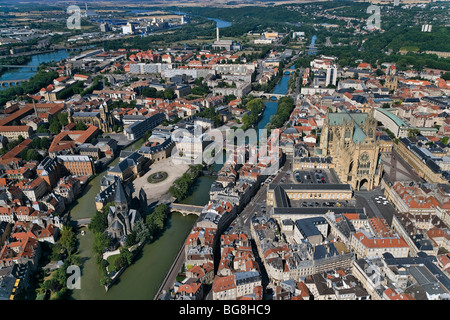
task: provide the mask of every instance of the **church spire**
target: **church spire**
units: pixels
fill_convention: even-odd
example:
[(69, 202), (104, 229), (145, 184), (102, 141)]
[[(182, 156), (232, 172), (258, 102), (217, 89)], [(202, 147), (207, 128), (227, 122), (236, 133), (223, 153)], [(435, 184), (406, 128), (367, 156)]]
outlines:
[(127, 203), (127, 197), (121, 181), (118, 181), (117, 184), (117, 190), (116, 190), (114, 202), (117, 203)]

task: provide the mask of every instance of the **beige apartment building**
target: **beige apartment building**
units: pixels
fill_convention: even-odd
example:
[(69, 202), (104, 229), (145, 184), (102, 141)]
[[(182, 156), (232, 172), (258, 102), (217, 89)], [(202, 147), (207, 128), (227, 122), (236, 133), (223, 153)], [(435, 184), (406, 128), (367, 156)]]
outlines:
[(351, 241), (351, 245), (357, 254), (359, 258), (371, 257), (376, 256), (382, 257), (383, 254), (387, 252), (391, 254), (396, 258), (408, 257), (409, 251), (409, 247), (405, 240), (401, 237), (369, 237), (361, 232), (357, 232), (352, 235)]
[(334, 201), (343, 200), (351, 200), (353, 192), (351, 186), (348, 184), (281, 184), (277, 185), (271, 184), (267, 190), (267, 206), (285, 207), (286, 197), (290, 200), (336, 200)]
[(29, 126), (23, 125), (21, 126), (0, 126), (0, 134), (8, 139), (8, 141), (17, 140), (18, 140), (19, 136), (21, 136), (25, 139), (29, 138), (32, 133), (33, 132), (31, 127)]

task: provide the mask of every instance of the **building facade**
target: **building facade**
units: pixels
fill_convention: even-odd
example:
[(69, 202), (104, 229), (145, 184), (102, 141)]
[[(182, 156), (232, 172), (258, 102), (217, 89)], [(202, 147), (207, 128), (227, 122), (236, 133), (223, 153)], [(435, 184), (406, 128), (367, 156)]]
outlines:
[(324, 122), (321, 138), (321, 142), (322, 156), (328, 156), (332, 157), (336, 172), (341, 182), (350, 184), (356, 190), (366, 189), (371, 190), (380, 183), (382, 171), (382, 166), (380, 158), (380, 150), (379, 143), (376, 138), (377, 121), (373, 115), (373, 110), (369, 113), (350, 113), (345, 111), (337, 113), (328, 113)]

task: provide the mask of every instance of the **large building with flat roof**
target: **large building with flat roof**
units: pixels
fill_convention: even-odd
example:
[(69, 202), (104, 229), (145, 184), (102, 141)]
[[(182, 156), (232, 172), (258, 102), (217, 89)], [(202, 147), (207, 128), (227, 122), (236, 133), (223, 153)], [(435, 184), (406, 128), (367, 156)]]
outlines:
[(309, 200), (333, 200), (337, 201), (342, 200), (351, 200), (353, 193), (352, 187), (348, 184), (270, 184), (267, 190), (267, 205), (278, 207), (289, 207), (289, 200), (300, 200), (304, 201)]
[(93, 159), (89, 156), (85, 155), (65, 155), (61, 156), (57, 156), (57, 160), (65, 169), (70, 175), (79, 176), (90, 176), (95, 174), (95, 168)]
[(313, 217), (324, 216), (328, 213), (343, 214), (355, 214), (364, 215), (366, 214), (364, 208), (346, 207), (279, 207), (281, 208), (273, 207), (271, 216), (276, 220), (281, 221), (286, 219), (290, 219), (294, 221), (298, 219), (305, 218)]
[(386, 109), (380, 108), (376, 108), (374, 114), (375, 119), (381, 122), (385, 128), (391, 131), (395, 136), (400, 138), (407, 137), (410, 127), (410, 125), (393, 113)]
[(133, 122), (132, 124), (127, 127), (126, 127), (124, 132), (127, 137), (128, 140), (135, 140), (141, 138), (147, 131), (152, 129), (159, 125), (161, 123), (166, 119), (164, 114), (162, 113), (158, 113), (154, 115), (145, 119), (145, 120)]

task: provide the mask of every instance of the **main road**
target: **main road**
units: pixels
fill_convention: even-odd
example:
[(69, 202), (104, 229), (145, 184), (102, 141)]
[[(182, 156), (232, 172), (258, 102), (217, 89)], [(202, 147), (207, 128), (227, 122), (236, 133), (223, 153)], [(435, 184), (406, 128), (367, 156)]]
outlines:
[[(251, 200), (234, 221), (232, 224), (231, 229), (234, 233), (240, 231), (245, 233), (251, 237), (250, 228), (251, 219), (253, 215), (257, 212), (262, 212), (266, 202), (267, 190), (269, 183), (264, 182), (256, 193)], [(287, 175), (287, 171), (291, 170), (291, 164), (292, 160), (287, 159), (284, 164), (279, 173), (276, 173), (276, 175), (271, 183), (280, 183), (280, 180)], [(265, 180), (269, 179), (269, 177)]]

